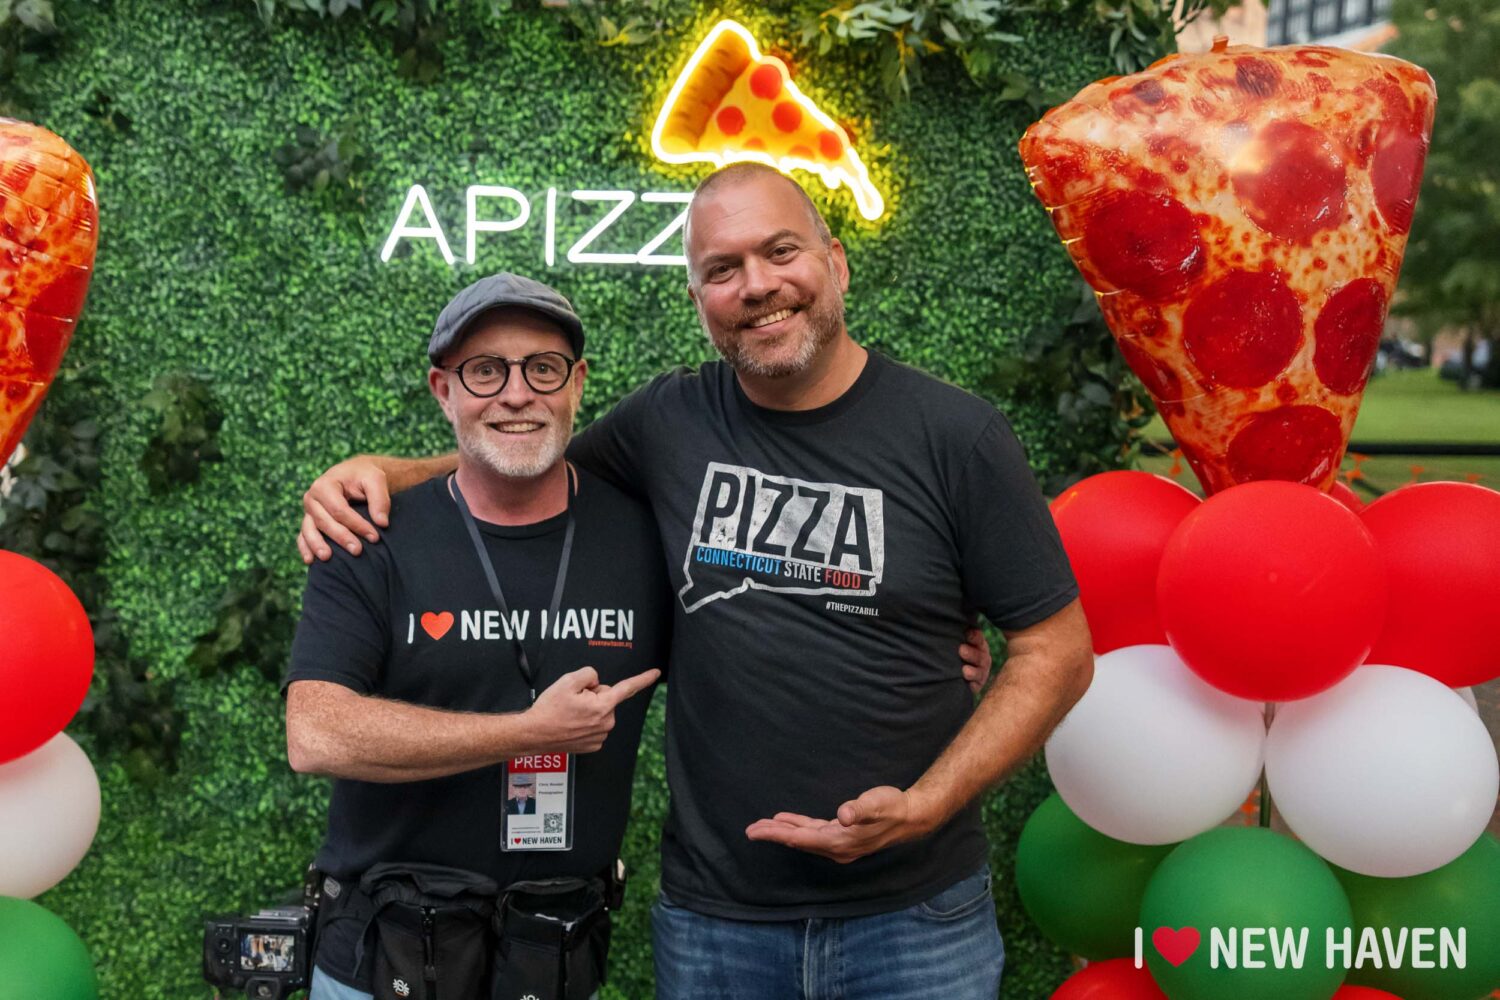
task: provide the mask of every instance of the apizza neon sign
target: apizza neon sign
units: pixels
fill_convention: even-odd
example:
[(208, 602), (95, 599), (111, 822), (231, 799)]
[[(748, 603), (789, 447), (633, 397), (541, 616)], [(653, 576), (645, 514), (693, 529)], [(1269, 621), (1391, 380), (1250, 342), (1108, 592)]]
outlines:
[[(540, 225), (542, 259), (547, 266), (555, 266), (561, 246), (558, 238), (559, 216), (566, 210), (570, 220), (577, 215), (574, 205), (608, 205), (591, 226), (562, 251), (565, 260), (576, 265), (684, 266), (686, 262), (680, 251), (680, 238), (692, 192), (677, 192), (582, 189), (565, 192), (552, 186), (533, 198), (515, 188), (502, 185), (471, 185), (466, 189), (462, 257), (469, 264), (475, 263), (480, 237), (515, 232)], [(380, 261), (389, 262), (405, 240), (412, 246), (428, 241), (451, 267), (457, 263), (456, 255), (423, 184), (411, 185), (402, 207), (381, 248)], [(640, 247), (626, 247), (608, 233), (627, 212), (659, 215), (660, 226)], [(542, 203), (539, 222), (533, 224), (534, 200)]]

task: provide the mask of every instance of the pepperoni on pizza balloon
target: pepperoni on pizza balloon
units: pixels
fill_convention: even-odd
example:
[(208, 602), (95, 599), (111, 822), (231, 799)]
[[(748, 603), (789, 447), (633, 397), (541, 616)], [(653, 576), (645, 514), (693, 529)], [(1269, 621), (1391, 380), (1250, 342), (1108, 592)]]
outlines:
[(97, 208), (92, 173), (83, 158), (55, 134), (31, 124), (0, 117), (0, 465), (8, 459), (46, 393), (70, 341), (88, 289), (97, 241)]
[(1151, 392), (1170, 430), (1208, 493), (1263, 478), (1298, 481), (1326, 490), (1333, 484), (1373, 362), (1407, 240), (1435, 112), (1435, 87), (1426, 71), (1396, 58), (1319, 46), (1248, 47), (1217, 40), (1211, 53), (1167, 57), (1139, 74), (1097, 81), (1032, 125), (1019, 144), (1029, 177), (1073, 259), (1091, 285), (1126, 360)]

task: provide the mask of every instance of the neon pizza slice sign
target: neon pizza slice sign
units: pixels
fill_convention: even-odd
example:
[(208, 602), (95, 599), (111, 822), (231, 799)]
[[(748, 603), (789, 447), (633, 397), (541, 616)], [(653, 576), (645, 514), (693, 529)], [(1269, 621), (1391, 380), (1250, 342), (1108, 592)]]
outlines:
[(766, 163), (785, 172), (802, 169), (818, 174), (830, 189), (848, 186), (864, 219), (877, 220), (884, 212), (884, 201), (844, 130), (793, 83), (786, 65), (778, 57), (764, 55), (748, 30), (732, 19), (719, 22), (698, 46), (670, 91), (652, 130), (652, 149), (659, 158), (670, 163), (708, 162), (717, 167), (744, 160)]
[[(672, 163), (706, 162), (716, 167), (747, 160), (765, 163), (783, 171), (806, 170), (818, 174), (830, 189), (848, 186), (862, 216), (872, 221), (884, 214), (884, 202), (844, 130), (797, 88), (782, 60), (762, 54), (751, 33), (735, 21), (717, 23), (694, 52), (668, 94), (652, 131), (652, 149), (661, 160)], [(547, 189), (533, 196), (507, 185), (475, 184), (465, 189), (464, 261), (475, 264), (479, 234), (521, 231), (532, 219), (534, 202), (541, 201), (542, 260), (550, 268), (558, 263), (560, 223), (571, 220), (570, 206), (604, 202), (613, 206), (561, 254), (570, 264), (587, 265), (684, 266), (686, 258), (675, 252), (691, 192)], [(380, 261), (389, 262), (403, 242), (430, 241), (449, 266), (458, 262), (425, 186), (412, 184), (381, 248)], [(638, 204), (660, 227), (640, 248), (617, 246), (606, 234), (626, 211)], [(509, 218), (491, 216), (495, 202), (510, 202)]]

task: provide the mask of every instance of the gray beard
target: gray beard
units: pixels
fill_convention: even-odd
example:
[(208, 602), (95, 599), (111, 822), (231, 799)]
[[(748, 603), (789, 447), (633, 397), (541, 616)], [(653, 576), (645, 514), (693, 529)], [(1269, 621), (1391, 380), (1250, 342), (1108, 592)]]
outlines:
[(571, 435), (572, 423), (569, 419), (566, 423), (550, 423), (543, 439), (524, 452), (514, 449), (507, 450), (494, 440), (482, 421), (471, 425), (461, 425), (455, 428), (460, 454), (505, 478), (522, 479), (535, 479), (548, 471), (562, 458)]
[(700, 323), (718, 353), (735, 371), (762, 378), (783, 378), (805, 371), (819, 352), (836, 338), (843, 326), (844, 318), (844, 305), (841, 297), (837, 297), (825, 310), (805, 312), (809, 329), (792, 357), (783, 361), (771, 362), (763, 361), (746, 349), (743, 340), (737, 335), (721, 339), (714, 336), (700, 312)]

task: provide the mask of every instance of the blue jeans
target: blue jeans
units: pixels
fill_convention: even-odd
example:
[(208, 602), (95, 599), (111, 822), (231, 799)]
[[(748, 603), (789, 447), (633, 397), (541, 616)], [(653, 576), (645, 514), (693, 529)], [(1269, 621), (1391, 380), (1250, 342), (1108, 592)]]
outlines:
[(703, 915), (673, 904), (666, 895), (654, 906), (652, 921), (657, 1000), (933, 1000), (996, 1000), (1004, 963), (1004, 950), (998, 929), (987, 867), (921, 903), (895, 912), (855, 918), (818, 918), (770, 922), (746, 922)]
[[(372, 994), (366, 993), (352, 987), (345, 986), (326, 974), (320, 969), (314, 968), (307, 1000), (373, 1000)], [(596, 992), (590, 1000), (597, 1000), (598, 995)]]
[(342, 984), (325, 973), (321, 969), (315, 968), (311, 980), (308, 1000), (373, 1000), (372, 995)]

